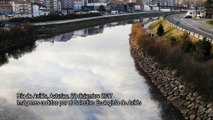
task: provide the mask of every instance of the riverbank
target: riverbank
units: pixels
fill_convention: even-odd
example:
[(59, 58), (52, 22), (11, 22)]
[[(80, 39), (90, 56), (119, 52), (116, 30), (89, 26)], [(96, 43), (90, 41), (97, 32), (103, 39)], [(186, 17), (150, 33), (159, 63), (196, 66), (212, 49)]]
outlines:
[[(173, 12), (146, 12), (142, 13), (124, 14), (119, 15), (103, 16), (94, 17), (77, 19), (73, 20), (52, 21), (41, 23), (34, 23), (31, 29), (29, 30), (18, 30), (19, 31), (18, 38), (16, 34), (18, 32), (11, 32), (9, 31), (3, 32), (7, 34), (3, 34), (1, 31), (1, 36), (0, 37), (2, 40), (0, 43), (0, 52), (5, 52), (11, 49), (11, 48), (15, 48), (22, 45), (22, 44), (26, 44), (26, 43), (35, 41), (37, 39), (47, 38), (50, 37), (68, 32), (75, 30), (86, 28), (94, 26), (101, 25), (108, 23), (120, 21), (137, 19), (143, 17), (150, 17), (161, 16), (175, 13)], [(27, 33), (31, 32), (30, 33), (30, 34)]]
[(166, 15), (175, 13), (177, 12), (145, 12), (143, 13), (124, 14), (118, 15), (102, 16), (89, 18), (73, 20), (60, 21), (45, 23), (46, 22), (40, 23), (36, 23), (34, 27), (36, 31), (42, 39), (42, 37), (49, 37), (67, 32), (80, 29), (86, 28), (94, 26), (101, 25), (108, 23), (122, 21), (127, 20), (138, 19), (142, 17), (144, 18), (151, 17), (163, 16)]
[[(207, 102), (200, 94), (196, 89), (191, 89), (193, 85), (188, 82), (185, 81), (184, 77), (180, 74), (181, 72), (177, 70), (158, 62), (155, 57), (149, 55), (147, 51), (143, 50), (146, 48), (142, 48), (138, 46), (141, 44), (141, 41), (137, 41), (134, 35), (132, 34), (137, 34), (135, 35), (140, 37), (138, 38), (143, 38), (148, 37), (144, 34), (140, 35), (133, 32), (130, 36), (130, 40), (131, 54), (135, 61), (142, 70), (146, 73), (150, 80), (169, 101), (180, 110), (186, 120), (198, 120), (205, 119), (203, 120), (213, 119), (213, 105), (211, 102)], [(201, 88), (206, 86), (203, 86), (201, 83)], [(146, 42), (152, 42), (150, 40)], [(167, 52), (163, 53), (167, 55)], [(160, 49), (164, 51), (162, 48)], [(149, 49), (150, 51), (153, 49)], [(159, 50), (159, 54), (161, 54), (160, 52)], [(164, 45), (166, 45), (165, 42)], [(157, 43), (152, 43), (155, 44)], [(150, 44), (145, 44), (148, 45)]]
[[(166, 19), (162, 17), (160, 19), (153, 22), (148, 28), (151, 32), (152, 34), (156, 34), (157, 32), (158, 27), (161, 23), (162, 24), (164, 28), (164, 33), (166, 33), (161, 36), (161, 37), (167, 40), (171, 40), (169, 39), (173, 38), (177, 40), (180, 40), (181, 38), (181, 36), (179, 36), (184, 34), (184, 31), (182, 31), (178, 29), (177, 29), (170, 24), (169, 25), (168, 21), (164, 20)], [(194, 42), (197, 42), (199, 39), (193, 36), (189, 35), (190, 39)]]
[(33, 29), (31, 24), (23, 24), (23, 26), (15, 26), (9, 29), (1, 29), (0, 27), (0, 53), (5, 53), (14, 49), (16, 49), (22, 47), (22, 46), (27, 44), (30, 43), (35, 42), (37, 38), (37, 36), (34, 30)]

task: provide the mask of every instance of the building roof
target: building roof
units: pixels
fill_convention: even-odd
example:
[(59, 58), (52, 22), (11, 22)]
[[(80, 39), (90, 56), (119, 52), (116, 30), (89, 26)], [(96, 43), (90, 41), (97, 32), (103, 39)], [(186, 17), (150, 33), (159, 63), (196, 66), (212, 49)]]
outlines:
[(1, 1), (12, 1), (10, 0), (0, 0)]
[(12, 7), (11, 4), (1, 4), (0, 2), (0, 7)]
[(40, 3), (35, 2), (31, 4), (34, 5), (39, 5), (37, 6), (42, 7), (46, 8), (46, 6)]
[(29, 4), (31, 2), (24, 0), (12, 0), (17, 4)]

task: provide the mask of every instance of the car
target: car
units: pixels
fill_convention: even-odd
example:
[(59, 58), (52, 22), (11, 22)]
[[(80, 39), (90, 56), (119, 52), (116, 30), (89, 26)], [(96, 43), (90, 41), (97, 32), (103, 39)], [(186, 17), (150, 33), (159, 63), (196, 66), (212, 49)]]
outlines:
[(187, 15), (183, 18), (192, 18), (192, 16), (191, 15)]

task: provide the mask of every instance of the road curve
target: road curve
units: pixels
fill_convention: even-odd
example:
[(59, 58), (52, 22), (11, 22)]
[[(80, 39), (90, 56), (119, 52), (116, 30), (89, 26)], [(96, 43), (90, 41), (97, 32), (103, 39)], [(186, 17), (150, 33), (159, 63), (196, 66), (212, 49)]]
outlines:
[(174, 15), (169, 15), (165, 17), (168, 21), (172, 23), (185, 29), (198, 34), (208, 38), (212, 40), (213, 40), (213, 26), (210, 26), (204, 23), (202, 19), (188, 19), (184, 18), (184, 14), (172, 14)]

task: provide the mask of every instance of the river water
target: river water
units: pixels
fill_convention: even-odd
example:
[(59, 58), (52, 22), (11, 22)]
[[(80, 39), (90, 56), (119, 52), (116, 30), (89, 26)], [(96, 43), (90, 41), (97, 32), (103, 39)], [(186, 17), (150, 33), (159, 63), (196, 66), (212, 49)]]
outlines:
[[(93, 27), (88, 29), (78, 30), (51, 38), (38, 40), (36, 42), (6, 54), (1, 56), (0, 77), (0, 120), (83, 120), (162, 120), (160, 119), (177, 120), (182, 119), (180, 114), (161, 94), (157, 92), (155, 87), (144, 77), (143, 73), (139, 72), (137, 66), (130, 54), (129, 40), (129, 35), (131, 32), (131, 24), (125, 24), (129, 22), (120, 22)], [(28, 93), (98, 93), (113, 93), (112, 99), (122, 100), (137, 99), (141, 101), (143, 105), (135, 106), (114, 106), (110, 107), (106, 106), (64, 106), (60, 107), (56, 106), (31, 106), (27, 107), (21, 106), (17, 106), (17, 92)]]

